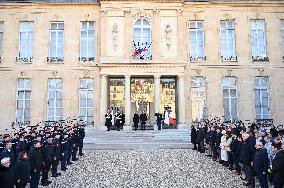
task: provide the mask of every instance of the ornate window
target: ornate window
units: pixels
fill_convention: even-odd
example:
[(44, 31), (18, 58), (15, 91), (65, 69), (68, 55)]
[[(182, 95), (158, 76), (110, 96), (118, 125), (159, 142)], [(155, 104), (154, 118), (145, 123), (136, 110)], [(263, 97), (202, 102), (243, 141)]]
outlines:
[(133, 58), (139, 60), (151, 60), (152, 58), (152, 51), (151, 44), (152, 46), (151, 37), (151, 26), (149, 21), (145, 18), (140, 18), (134, 23), (133, 40)]
[(47, 62), (63, 62), (64, 58), (63, 54), (64, 42), (64, 23), (62, 22), (51, 22), (50, 25), (50, 49), (49, 53), (50, 53), (49, 57), (47, 58)]
[(190, 42), (190, 61), (206, 61), (206, 58), (204, 50), (205, 43), (204, 38), (205, 38), (204, 25), (204, 21), (190, 21), (189, 24)]
[(256, 77), (254, 81), (255, 102), (256, 119), (268, 119), (270, 118), (269, 111), (269, 101), (268, 82), (268, 78), (264, 77)]
[(280, 33), (281, 31), (281, 40), (282, 54), (282, 60), (284, 60), (284, 20), (281, 20)]
[(30, 122), (30, 107), (31, 89), (31, 83), (29, 79), (19, 79), (17, 82), (17, 91), (16, 110), (16, 123), (20, 123), (19, 122), (26, 124), (29, 124)]
[(193, 77), (191, 81), (191, 89), (192, 107), (192, 118), (193, 122), (200, 122), (203, 118), (203, 120), (207, 119), (207, 115), (206, 98), (206, 84), (205, 80), (207, 80), (203, 77)]
[(222, 79), (223, 95), (223, 100), (224, 116), (224, 120), (227, 121), (233, 121), (238, 119), (238, 103), (237, 84), (237, 79), (233, 77), (226, 77)]
[(251, 31), (252, 49), (252, 61), (268, 61), (267, 53), (266, 49), (266, 45), (265, 28), (265, 24), (264, 20), (251, 20)]
[(4, 22), (0, 22), (0, 62), (1, 64), (2, 53), (3, 39), (3, 28)]
[(221, 57), (222, 61), (237, 61), (235, 43), (235, 22), (233, 21), (221, 21)]
[(81, 26), (80, 45), (80, 61), (84, 61), (82, 62), (89, 61), (94, 61), (95, 53), (94, 55), (95, 47), (95, 22), (81, 22)]
[(82, 79), (80, 80), (79, 95), (79, 114), (82, 119), (88, 124), (92, 124), (93, 122), (93, 102), (94, 84), (94, 80), (92, 79)]
[(51, 121), (57, 121), (62, 119), (62, 85), (63, 83), (61, 79), (49, 79), (48, 82), (48, 120)]
[(27, 62), (31, 63), (32, 62), (32, 58), (33, 40), (33, 28), (34, 22), (20, 22), (20, 33), (19, 50), (19, 54), (17, 58), (16, 59), (17, 62)]

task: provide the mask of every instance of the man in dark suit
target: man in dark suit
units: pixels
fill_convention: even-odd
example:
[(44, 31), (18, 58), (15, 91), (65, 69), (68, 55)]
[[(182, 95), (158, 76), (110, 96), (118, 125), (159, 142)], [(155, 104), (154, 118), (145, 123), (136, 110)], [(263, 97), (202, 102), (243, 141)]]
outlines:
[(141, 115), (140, 113), (141, 128), (142, 131), (145, 130), (146, 120), (147, 122), (147, 116), (144, 110)]
[(112, 126), (112, 115), (110, 109), (108, 109), (106, 114), (105, 115), (106, 120), (105, 123), (106, 128), (107, 126), (107, 131), (110, 131), (110, 127)]
[(136, 111), (133, 117), (133, 121), (135, 130), (136, 132), (138, 127), (139, 121), (139, 116), (137, 112)]

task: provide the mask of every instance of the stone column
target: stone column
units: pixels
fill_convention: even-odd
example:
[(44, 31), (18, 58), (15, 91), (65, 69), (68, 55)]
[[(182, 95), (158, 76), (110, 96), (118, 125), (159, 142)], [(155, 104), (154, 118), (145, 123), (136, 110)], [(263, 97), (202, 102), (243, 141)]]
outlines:
[(155, 102), (155, 113), (158, 112), (160, 112), (160, 75), (154, 75), (154, 86), (155, 92), (154, 91), (155, 100), (154, 98)]
[(101, 89), (100, 102), (100, 124), (99, 129), (106, 129), (105, 124), (104, 126), (105, 120), (105, 116), (107, 109), (107, 87), (108, 89), (107, 84), (107, 75), (101, 75), (101, 84), (100, 88)]
[[(155, 99), (154, 103), (155, 101), (155, 113), (158, 112), (160, 112), (160, 75), (154, 75), (154, 98), (155, 96), (154, 101)], [(154, 128), (156, 131), (158, 127), (156, 125), (156, 120), (154, 124)]]
[(131, 120), (130, 122), (131, 114), (131, 104), (130, 87), (130, 80), (131, 76), (130, 75), (126, 75), (124, 76), (125, 78), (125, 125), (124, 129), (127, 130), (131, 130)]
[(178, 128), (181, 129), (185, 128), (185, 103), (184, 86), (184, 79), (185, 75), (179, 75), (178, 78)]

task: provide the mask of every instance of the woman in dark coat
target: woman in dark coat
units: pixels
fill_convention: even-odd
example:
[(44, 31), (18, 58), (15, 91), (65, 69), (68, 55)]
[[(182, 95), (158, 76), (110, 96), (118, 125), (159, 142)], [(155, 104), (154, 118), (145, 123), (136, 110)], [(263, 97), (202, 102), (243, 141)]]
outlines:
[(197, 136), (197, 132), (193, 124), (191, 127), (191, 142), (194, 146), (193, 150), (197, 150), (196, 142)]
[(1, 188), (14, 188), (15, 181), (14, 172), (11, 166), (10, 165), (10, 158), (6, 157), (1, 160), (0, 171), (0, 184)]
[(16, 183), (16, 187), (19, 188), (25, 188), (28, 182), (29, 184), (30, 180), (30, 172), (31, 168), (30, 163), (28, 159), (28, 155), (26, 151), (23, 151), (19, 153), (18, 159), (16, 163), (14, 168)]

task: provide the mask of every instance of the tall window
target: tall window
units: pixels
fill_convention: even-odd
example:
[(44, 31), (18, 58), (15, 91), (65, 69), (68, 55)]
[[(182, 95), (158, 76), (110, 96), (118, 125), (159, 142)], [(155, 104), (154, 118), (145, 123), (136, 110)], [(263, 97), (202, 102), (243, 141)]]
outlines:
[(221, 57), (222, 61), (235, 61), (237, 60), (236, 56), (235, 43), (235, 22), (233, 21), (221, 21)]
[(19, 62), (32, 62), (32, 58), (33, 40), (33, 27), (34, 23), (32, 22), (20, 22), (20, 34), (19, 51), (19, 55), (16, 60)]
[(266, 43), (265, 30), (265, 24), (264, 20), (252, 20), (251, 23), (251, 31), (252, 49), (252, 60), (255, 61), (267, 61)]
[(222, 79), (223, 93), (223, 100), (224, 116), (224, 120), (227, 121), (233, 121), (238, 119), (238, 105), (237, 86), (237, 82), (236, 78), (232, 77), (226, 77)]
[(149, 22), (146, 18), (140, 18), (142, 19), (138, 19), (134, 24), (133, 41), (134, 42), (133, 47), (133, 55), (134, 59), (147, 60), (151, 60), (152, 58), (152, 53), (151, 44), (152, 46), (151, 37), (151, 26)]
[(206, 89), (205, 78), (203, 77), (193, 77), (191, 81), (191, 88), (192, 106), (192, 118), (193, 122), (200, 122), (200, 120), (205, 119), (207, 119), (206, 97)]
[(17, 91), (16, 110), (16, 120), (17, 124), (19, 122), (26, 124), (29, 124), (30, 122), (30, 107), (31, 89), (31, 83), (29, 79), (19, 79), (17, 82)]
[(48, 82), (48, 120), (51, 121), (57, 121), (61, 119), (62, 119), (62, 85), (63, 83), (61, 79), (49, 79)]
[(0, 22), (0, 64), (1, 62), (2, 56), (2, 52), (3, 38), (3, 27), (4, 23), (2, 22)]
[(95, 22), (81, 22), (81, 29), (80, 48), (80, 61), (94, 61), (95, 54), (94, 53), (94, 46), (95, 38), (94, 40), (95, 32)]
[(89, 124), (92, 124), (93, 118), (93, 100), (94, 84), (94, 80), (92, 79), (82, 79), (80, 80), (79, 95), (79, 113), (81, 118)]
[(281, 40), (282, 54), (282, 58), (284, 61), (284, 20), (281, 20), (281, 28), (280, 26), (281, 34)]
[(204, 49), (205, 44), (204, 39), (205, 35), (204, 34), (204, 21), (190, 21), (189, 23), (190, 41), (190, 61), (205, 60), (206, 60)]
[(269, 111), (269, 102), (268, 83), (268, 78), (264, 77), (256, 77), (254, 81), (255, 102), (256, 119), (268, 119), (270, 118)]
[(64, 23), (62, 22), (51, 22), (50, 25), (50, 54), (48, 58), (47, 59), (48, 62), (62, 62), (64, 59), (63, 53), (64, 43)]

